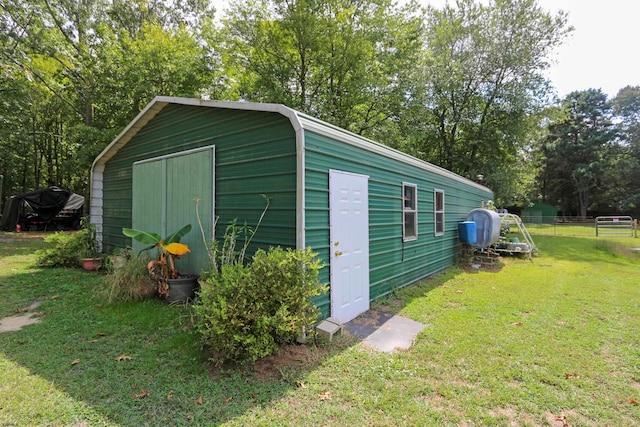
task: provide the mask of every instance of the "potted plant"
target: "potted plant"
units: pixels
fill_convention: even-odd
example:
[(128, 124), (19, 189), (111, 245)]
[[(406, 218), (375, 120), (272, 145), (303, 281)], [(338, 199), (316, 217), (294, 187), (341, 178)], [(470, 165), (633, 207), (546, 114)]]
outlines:
[(130, 237), (143, 244), (151, 246), (144, 248), (141, 252), (155, 248), (157, 249), (157, 258), (150, 261), (147, 265), (148, 272), (157, 283), (157, 290), (159, 295), (166, 298), (168, 303), (179, 302), (185, 302), (194, 297), (198, 279), (198, 275), (186, 275), (180, 274), (175, 265), (175, 260), (191, 251), (187, 245), (180, 243), (180, 239), (190, 231), (192, 227), (190, 223), (164, 239), (158, 234), (123, 227), (122, 231), (125, 236)]
[(97, 271), (102, 265), (102, 259), (96, 237), (96, 229), (95, 225), (90, 223), (88, 217), (84, 217), (81, 221), (81, 230), (77, 231), (77, 236), (81, 248), (80, 253), (80, 259), (84, 270), (91, 271)]

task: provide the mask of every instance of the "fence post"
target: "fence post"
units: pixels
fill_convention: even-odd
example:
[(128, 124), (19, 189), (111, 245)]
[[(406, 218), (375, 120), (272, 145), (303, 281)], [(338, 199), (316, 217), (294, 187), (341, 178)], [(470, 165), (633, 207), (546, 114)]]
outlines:
[(638, 219), (634, 219), (634, 237), (636, 238), (638, 237), (637, 233), (638, 223)]

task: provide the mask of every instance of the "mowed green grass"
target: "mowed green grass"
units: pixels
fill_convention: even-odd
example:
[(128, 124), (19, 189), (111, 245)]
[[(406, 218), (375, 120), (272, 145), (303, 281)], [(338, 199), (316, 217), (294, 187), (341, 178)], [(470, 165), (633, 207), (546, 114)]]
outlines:
[[(640, 257), (627, 248), (640, 246), (640, 240), (629, 238), (610, 239), (534, 236), (542, 255), (533, 259), (505, 258), (499, 271), (468, 272), (453, 267), (421, 284), (403, 289), (373, 305), (428, 324), (411, 349), (386, 355), (347, 339), (308, 349), (275, 370), (276, 376), (261, 377), (248, 369), (212, 370), (191, 326), (191, 312), (188, 307), (170, 307), (159, 301), (105, 305), (100, 297), (101, 275), (74, 270), (41, 270), (33, 267), (33, 257), (21, 252), (13, 256), (5, 241), (0, 241), (0, 316), (13, 315), (39, 297), (41, 323), (0, 335), (0, 425), (239, 425), (246, 426), (297, 425), (516, 426), (631, 426), (640, 424)], [(124, 355), (131, 360), (115, 360)]]

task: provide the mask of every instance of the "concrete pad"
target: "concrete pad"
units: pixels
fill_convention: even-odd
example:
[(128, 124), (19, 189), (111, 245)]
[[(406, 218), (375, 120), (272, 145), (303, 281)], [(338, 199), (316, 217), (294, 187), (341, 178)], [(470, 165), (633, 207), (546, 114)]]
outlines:
[(374, 310), (370, 310), (345, 325), (348, 331), (354, 336), (362, 339), (362, 344), (375, 348), (383, 352), (391, 352), (397, 348), (406, 349), (410, 348), (415, 338), (426, 326), (423, 324), (404, 317)]
[(40, 323), (41, 319), (36, 317), (32, 314), (27, 315), (13, 316), (7, 317), (0, 319), (0, 333), (7, 332), (11, 332), (20, 330), (24, 326), (32, 324)]
[[(40, 323), (42, 318), (36, 317), (36, 313), (31, 314), (26, 314), (7, 317), (0, 319), (0, 333), (18, 331), (23, 327), (27, 325)], [(37, 298), (39, 299), (34, 300), (28, 308), (20, 311), (28, 311), (37, 309), (42, 303), (42, 298)]]

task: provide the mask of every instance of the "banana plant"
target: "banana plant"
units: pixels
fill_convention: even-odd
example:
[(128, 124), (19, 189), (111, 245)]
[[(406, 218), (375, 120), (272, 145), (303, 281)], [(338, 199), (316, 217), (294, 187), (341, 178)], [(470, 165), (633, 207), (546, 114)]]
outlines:
[(180, 239), (189, 232), (191, 231), (192, 226), (189, 224), (164, 239), (159, 234), (128, 228), (123, 228), (122, 232), (125, 236), (130, 237), (143, 244), (151, 246), (143, 248), (140, 252), (157, 248), (158, 254), (158, 258), (149, 262), (146, 267), (150, 274), (159, 284), (158, 290), (161, 296), (168, 291), (168, 287), (166, 283), (166, 279), (178, 278), (180, 274), (175, 267), (175, 259), (191, 251), (186, 244), (180, 243)]

